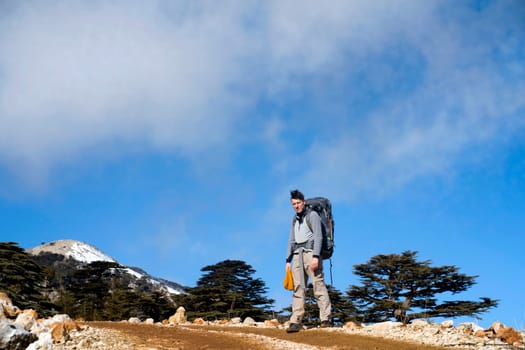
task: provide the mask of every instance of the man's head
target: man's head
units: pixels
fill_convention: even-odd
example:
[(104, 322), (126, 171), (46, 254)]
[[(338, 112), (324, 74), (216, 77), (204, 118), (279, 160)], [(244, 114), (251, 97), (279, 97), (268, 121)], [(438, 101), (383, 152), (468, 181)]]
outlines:
[(290, 190), (291, 198), (291, 202), (293, 207), (296, 212), (297, 213), (302, 213), (305, 207), (305, 198), (303, 194), (298, 190), (292, 190), (291, 192)]

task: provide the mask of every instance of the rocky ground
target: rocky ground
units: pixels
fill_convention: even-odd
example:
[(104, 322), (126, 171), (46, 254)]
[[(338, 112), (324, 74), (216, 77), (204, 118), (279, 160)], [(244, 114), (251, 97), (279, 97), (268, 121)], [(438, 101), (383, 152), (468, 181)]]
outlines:
[[(248, 326), (240, 324), (234, 325), (194, 325), (190, 324), (180, 325), (172, 325), (133, 323), (125, 322), (92, 322), (82, 323), (79, 331), (72, 332), (66, 342), (54, 345), (53, 349), (61, 350), (102, 349), (136, 350), (197, 349), (276, 349), (291, 350), (332, 349), (369, 350), (415, 350), (460, 349), (492, 350), (515, 349), (524, 349), (524, 347), (507, 344), (495, 340), (490, 344), (479, 341), (475, 342), (466, 336), (461, 342), (449, 343), (458, 339), (444, 333), (440, 336), (444, 342), (450, 342), (439, 346), (426, 344), (421, 340), (406, 339), (402, 340), (385, 334), (381, 335), (377, 332), (370, 332), (340, 327), (328, 329), (311, 329), (292, 334), (287, 334), (282, 327), (266, 327)], [(413, 328), (409, 332), (418, 333)], [(422, 332), (423, 337), (427, 336)]]
[(199, 318), (188, 322), (184, 307), (179, 307), (176, 313), (167, 319), (156, 323), (151, 318), (144, 320), (136, 318), (118, 322), (83, 322), (79, 320), (72, 320), (67, 314), (60, 314), (47, 318), (39, 318), (34, 309), (21, 310), (13, 304), (6, 294), (0, 292), (0, 349), (17, 350), (21, 349), (32, 350), (120, 350), (215, 349), (281, 349), (285, 350), (338, 349), (363, 350), (429, 350), (433, 349), (514, 350), (525, 350), (525, 332), (508, 327), (499, 322), (495, 322), (486, 330), (472, 323), (462, 323), (455, 327), (452, 320), (436, 324), (421, 320), (415, 320), (407, 325), (396, 322), (383, 322), (367, 325), (350, 322), (341, 327), (304, 329), (297, 333), (288, 334), (285, 330), (288, 324), (281, 324), (276, 319), (257, 322), (248, 317), (243, 320), (239, 318), (209, 322)]

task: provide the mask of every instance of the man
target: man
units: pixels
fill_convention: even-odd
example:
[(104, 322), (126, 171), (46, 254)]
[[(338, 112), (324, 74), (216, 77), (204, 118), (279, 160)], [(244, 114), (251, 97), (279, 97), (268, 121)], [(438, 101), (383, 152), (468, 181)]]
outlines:
[(305, 297), (306, 288), (309, 278), (313, 286), (314, 296), (316, 299), (319, 310), (319, 318), (321, 322), (321, 327), (331, 327), (330, 320), (331, 304), (326, 286), (324, 281), (323, 262), (320, 256), (322, 245), (322, 234), (321, 221), (317, 212), (306, 207), (305, 197), (298, 189), (291, 192), (291, 203), (296, 213), (292, 221), (288, 244), (286, 264), (286, 270), (292, 268), (292, 274), (294, 282), (294, 287), (292, 303), (292, 314), (290, 320), (290, 326), (285, 330), (289, 333), (297, 332), (302, 328), (301, 324), (304, 313)]

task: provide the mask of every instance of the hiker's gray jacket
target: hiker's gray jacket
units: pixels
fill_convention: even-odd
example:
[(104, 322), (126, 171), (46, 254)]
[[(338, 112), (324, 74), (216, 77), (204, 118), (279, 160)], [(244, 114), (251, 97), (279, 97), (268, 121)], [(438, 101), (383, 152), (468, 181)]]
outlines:
[(314, 256), (319, 257), (322, 249), (322, 230), (320, 218), (316, 211), (305, 208), (307, 211), (301, 223), (296, 219), (296, 216), (293, 217), (290, 230), (287, 252), (287, 262), (291, 261), (297, 244), (305, 243), (309, 241), (313, 241), (313, 246), (312, 250)]

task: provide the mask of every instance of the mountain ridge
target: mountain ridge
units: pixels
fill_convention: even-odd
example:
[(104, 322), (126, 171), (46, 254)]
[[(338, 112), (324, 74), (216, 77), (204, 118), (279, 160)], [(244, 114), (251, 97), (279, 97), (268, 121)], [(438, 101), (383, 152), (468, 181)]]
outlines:
[(80, 264), (88, 264), (99, 261), (115, 263), (121, 266), (120, 271), (129, 275), (131, 281), (129, 285), (136, 285), (139, 280), (143, 280), (156, 290), (160, 290), (170, 294), (185, 294), (185, 288), (181, 285), (175, 282), (162, 278), (156, 277), (151, 275), (141, 268), (132, 266), (127, 266), (120, 263), (115, 259), (104, 253), (94, 245), (76, 240), (68, 239), (62, 239), (43, 244), (26, 250), (27, 253), (37, 257), (48, 254), (53, 254), (62, 256), (66, 259), (71, 259)]

